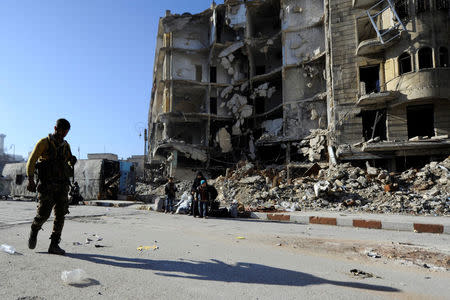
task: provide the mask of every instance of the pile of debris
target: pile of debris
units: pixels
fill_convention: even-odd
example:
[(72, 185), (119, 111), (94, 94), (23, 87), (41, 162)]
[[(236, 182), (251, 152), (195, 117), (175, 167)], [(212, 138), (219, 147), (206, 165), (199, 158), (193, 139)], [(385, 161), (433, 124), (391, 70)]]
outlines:
[[(321, 168), (318, 164), (314, 164), (308, 171), (296, 176), (292, 173), (289, 181), (286, 166), (280, 165), (271, 165), (262, 169), (250, 162), (241, 162), (233, 169), (227, 169), (226, 174), (215, 179), (209, 179), (208, 183), (215, 186), (218, 192), (217, 200), (223, 207), (227, 207), (231, 211), (236, 208), (240, 211), (285, 211), (308, 210), (352, 211), (357, 212), (450, 215), (450, 157), (441, 162), (431, 162), (419, 170), (409, 169), (401, 173), (395, 173), (372, 167), (367, 163), (365, 168), (356, 167), (348, 163), (338, 164), (331, 167)], [(153, 202), (158, 198), (164, 197), (164, 185), (156, 184), (151, 185), (138, 183), (136, 190), (138, 199), (148, 202)], [(177, 183), (179, 197), (183, 192), (191, 190), (192, 181), (185, 180)]]
[(313, 162), (321, 160), (326, 144), (327, 130), (319, 129), (310, 130), (311, 133), (300, 142), (293, 144), (299, 148), (298, 152), (308, 158), (309, 161)]
[(389, 173), (388, 171), (372, 167), (368, 164), (363, 168), (355, 167), (348, 163), (340, 164), (324, 169), (316, 169), (315, 175), (291, 178), (288, 185), (287, 172), (284, 166), (269, 166), (264, 169), (257, 169), (254, 164), (242, 162), (233, 170), (229, 169), (225, 175), (209, 181), (219, 192), (218, 200), (225, 206), (229, 206), (234, 202), (242, 203), (247, 210), (268, 210), (272, 209), (292, 211), (301, 209), (310, 210), (354, 211), (380, 213), (432, 214), (437, 215), (450, 215), (450, 157), (440, 163), (433, 162), (424, 166), (421, 170), (410, 169), (402, 173)]

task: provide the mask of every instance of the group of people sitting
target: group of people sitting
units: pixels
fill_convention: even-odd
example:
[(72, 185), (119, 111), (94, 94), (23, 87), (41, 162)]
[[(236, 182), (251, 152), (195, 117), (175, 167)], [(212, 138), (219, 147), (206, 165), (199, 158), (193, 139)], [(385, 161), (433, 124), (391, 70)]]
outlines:
[[(208, 206), (210, 202), (215, 198), (212, 192), (212, 187), (208, 185), (206, 179), (201, 172), (197, 172), (196, 178), (195, 178), (191, 189), (192, 201), (189, 214), (195, 217), (206, 218), (208, 217)], [(176, 193), (178, 190), (174, 182), (174, 178), (169, 176), (168, 182), (165, 186), (166, 201), (165, 202), (165, 213), (174, 213), (174, 202), (176, 197)]]

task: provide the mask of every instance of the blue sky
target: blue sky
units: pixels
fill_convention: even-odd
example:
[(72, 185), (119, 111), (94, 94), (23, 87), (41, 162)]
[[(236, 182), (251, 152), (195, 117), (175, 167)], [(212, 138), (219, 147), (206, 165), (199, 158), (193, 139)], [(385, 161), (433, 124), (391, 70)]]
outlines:
[(63, 117), (71, 121), (72, 127), (67, 138), (76, 156), (80, 147), (81, 158), (86, 158), (86, 153), (111, 152), (125, 158), (135, 154), (143, 154), (144, 148), (143, 130), (146, 126), (150, 97), (156, 35), (159, 18), (169, 9), (174, 13), (198, 13), (210, 7), (211, 0), (176, 1), (172, 0), (159, 1), (145, 0), (79, 0), (75, 1), (41, 0), (1, 0), (0, 5), (0, 133), (6, 134), (5, 145), (9, 153), (16, 153), (26, 157), (39, 139), (52, 132), (56, 119)]

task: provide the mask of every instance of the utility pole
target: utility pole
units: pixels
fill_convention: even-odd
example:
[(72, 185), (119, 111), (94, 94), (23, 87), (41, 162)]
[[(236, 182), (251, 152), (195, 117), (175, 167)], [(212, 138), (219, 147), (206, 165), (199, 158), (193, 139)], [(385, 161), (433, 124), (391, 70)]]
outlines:
[(147, 158), (147, 129), (144, 129), (144, 161), (143, 172), (143, 176), (144, 182), (146, 178), (145, 165)]

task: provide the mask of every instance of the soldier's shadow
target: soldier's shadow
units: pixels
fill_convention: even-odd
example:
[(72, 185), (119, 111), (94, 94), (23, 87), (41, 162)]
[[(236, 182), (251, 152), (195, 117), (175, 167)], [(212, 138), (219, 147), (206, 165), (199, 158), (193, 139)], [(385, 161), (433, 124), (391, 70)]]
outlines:
[(400, 290), (389, 286), (375, 285), (357, 282), (329, 280), (306, 273), (292, 270), (278, 268), (259, 264), (240, 262), (233, 264), (228, 264), (219, 260), (213, 259), (206, 261), (180, 260), (175, 261), (169, 260), (152, 260), (140, 258), (133, 258), (84, 253), (67, 253), (67, 257), (88, 261), (94, 263), (123, 268), (127, 268), (149, 270), (155, 271), (155, 274), (162, 276), (211, 281), (234, 282), (257, 284), (291, 286), (302, 286), (326, 284), (377, 291), (392, 292), (400, 292)]

